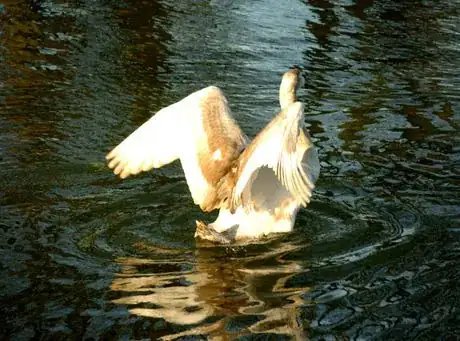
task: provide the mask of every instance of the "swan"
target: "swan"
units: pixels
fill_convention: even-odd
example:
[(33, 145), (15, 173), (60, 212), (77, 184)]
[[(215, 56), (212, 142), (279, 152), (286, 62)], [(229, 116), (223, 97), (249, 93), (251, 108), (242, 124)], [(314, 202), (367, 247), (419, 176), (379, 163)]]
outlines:
[(300, 68), (294, 67), (283, 74), (279, 92), (281, 110), (251, 142), (235, 121), (222, 90), (215, 86), (208, 86), (189, 95), (183, 99), (160, 110), (106, 155), (108, 165), (121, 179), (155, 168), (159, 168), (179, 159), (194, 203), (206, 212), (219, 209), (218, 217), (213, 223), (207, 224), (197, 220), (195, 237), (217, 243), (229, 243), (246, 239), (259, 238), (272, 233), (292, 232), (297, 213), (302, 206), (307, 207), (320, 172), (320, 165), (315, 147), (304, 125), (304, 104), (296, 100), (296, 91), (301, 81)]

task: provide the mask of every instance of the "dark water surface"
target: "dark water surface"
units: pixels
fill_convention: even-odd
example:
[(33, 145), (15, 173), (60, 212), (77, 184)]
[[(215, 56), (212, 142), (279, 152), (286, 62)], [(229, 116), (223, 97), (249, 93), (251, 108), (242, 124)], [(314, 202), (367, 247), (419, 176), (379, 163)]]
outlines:
[[(402, 1), (342, 0), (278, 1), (66, 0), (0, 0), (0, 340), (92, 340), (204, 339), (421, 340), (455, 340), (460, 333), (460, 1), (451, 0)], [(281, 73), (295, 63), (305, 68), (306, 84), (300, 95), (307, 104), (307, 122), (318, 148), (323, 171), (311, 205), (300, 213), (293, 233), (245, 246), (199, 248), (193, 238), (195, 218), (210, 221), (215, 215), (204, 215), (192, 202), (179, 164), (122, 181), (115, 178), (105, 165), (104, 155), (155, 111), (210, 83), (222, 87), (242, 128), (253, 137), (278, 110), (277, 94)]]

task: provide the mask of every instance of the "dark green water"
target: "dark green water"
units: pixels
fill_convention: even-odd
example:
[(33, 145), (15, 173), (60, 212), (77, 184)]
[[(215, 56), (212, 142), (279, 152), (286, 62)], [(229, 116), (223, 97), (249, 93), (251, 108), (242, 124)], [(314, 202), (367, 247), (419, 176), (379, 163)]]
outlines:
[[(0, 10), (0, 340), (147, 340), (151, 339), (272, 340), (455, 340), (460, 333), (460, 6), (457, 0), (397, 1), (348, 0), (265, 1), (80, 0), (43, 1), (2, 0)], [(225, 91), (239, 124), (253, 137), (278, 111), (277, 94), (281, 73), (295, 63), (305, 68), (306, 82), (300, 96), (307, 105), (307, 121), (324, 167), (311, 204), (301, 211), (293, 233), (247, 246), (205, 248), (197, 246), (193, 237), (195, 219), (212, 220), (215, 216), (202, 214), (192, 202), (179, 164), (122, 181), (115, 178), (103, 163), (105, 154), (154, 112), (204, 86), (215, 84)]]

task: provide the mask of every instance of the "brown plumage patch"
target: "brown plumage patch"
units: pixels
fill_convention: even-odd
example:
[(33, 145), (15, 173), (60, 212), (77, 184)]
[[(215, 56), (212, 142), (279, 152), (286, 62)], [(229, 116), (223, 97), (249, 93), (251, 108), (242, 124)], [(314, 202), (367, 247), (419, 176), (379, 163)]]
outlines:
[(226, 209), (227, 207), (233, 214), (235, 211), (231, 204), (231, 199), (235, 185), (236, 185), (237, 179), (238, 168), (237, 167), (237, 159), (234, 163), (230, 168), (226, 175), (220, 180), (217, 186), (217, 199), (221, 206), (225, 206)]
[(210, 187), (205, 198), (200, 206), (203, 210), (208, 211), (220, 207), (221, 203), (225, 198), (221, 197), (218, 193), (219, 184), (238, 158), (247, 141), (246, 137), (232, 117), (226, 100), (220, 89), (212, 86), (207, 94), (201, 101), (200, 105), (203, 115), (202, 122), (206, 137), (202, 144), (198, 154), (198, 162), (203, 175)]

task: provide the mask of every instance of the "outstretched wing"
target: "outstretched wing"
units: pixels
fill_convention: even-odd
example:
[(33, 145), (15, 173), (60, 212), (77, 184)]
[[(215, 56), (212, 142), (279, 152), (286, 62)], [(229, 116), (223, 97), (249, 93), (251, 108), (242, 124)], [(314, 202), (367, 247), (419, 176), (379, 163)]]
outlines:
[(219, 88), (211, 86), (191, 94), (182, 100), (162, 109), (130, 135), (106, 156), (110, 168), (122, 178), (165, 165), (180, 159), (194, 202), (204, 210), (209, 211), (220, 206), (220, 199), (217, 198), (216, 187), (221, 178), (225, 175), (238, 157), (247, 142), (247, 138), (234, 120), (225, 97)]
[(285, 107), (256, 137), (240, 157), (236, 184), (233, 191), (231, 202), (231, 207), (254, 205), (263, 205), (267, 208), (274, 208), (281, 204), (285, 198), (293, 198), (300, 204), (305, 206), (309, 203), (320, 169), (318, 157), (314, 146), (308, 134), (303, 126), (304, 105), (298, 101)]

